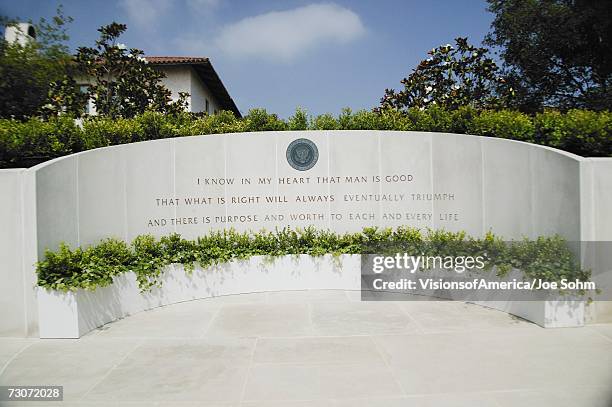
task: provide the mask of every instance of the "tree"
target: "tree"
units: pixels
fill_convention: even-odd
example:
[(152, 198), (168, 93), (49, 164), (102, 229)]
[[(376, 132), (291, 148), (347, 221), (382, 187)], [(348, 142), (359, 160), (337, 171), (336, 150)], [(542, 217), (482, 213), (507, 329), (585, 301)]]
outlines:
[[(160, 83), (165, 74), (149, 66), (142, 51), (135, 48), (127, 49), (124, 44), (117, 43), (117, 39), (127, 29), (126, 25), (114, 22), (99, 29), (100, 37), (96, 42), (95, 47), (79, 47), (75, 59), (76, 69), (78, 73), (89, 80), (90, 84), (86, 94), (92, 98), (98, 114), (110, 117), (120, 117), (129, 118), (142, 113), (148, 110), (171, 114), (177, 114), (185, 109), (187, 93), (181, 93), (178, 100), (173, 102), (171, 96), (171, 92)], [(59, 85), (57, 91), (53, 95), (57, 100), (56, 106), (61, 109), (66, 100), (70, 100), (70, 88), (74, 81), (71, 77), (72, 82), (68, 81), (65, 87)], [(69, 92), (62, 92), (67, 88)]]
[(433, 49), (427, 53), (431, 56), (421, 62), (408, 77), (401, 80), (404, 89), (398, 92), (391, 89), (386, 89), (379, 110), (389, 108), (403, 110), (413, 107), (422, 108), (432, 105), (436, 105), (450, 110), (454, 110), (462, 106), (472, 106), (478, 109), (504, 107), (512, 95), (512, 90), (507, 84), (506, 80), (500, 76), (499, 69), (495, 63), (487, 54), (488, 50), (484, 48), (479, 48), (469, 44), (467, 38), (460, 37), (455, 39), (456, 47), (447, 44)]
[(545, 107), (554, 107), (562, 109), (583, 108), (598, 110), (610, 109), (612, 105), (612, 54), (610, 50), (612, 38), (612, 2), (599, 0), (488, 0), (490, 12), (495, 14), (491, 32), (487, 35), (485, 43), (499, 48), (504, 64), (504, 69), (513, 82), (517, 90), (517, 100), (521, 109), (527, 111), (537, 111)]
[[(4, 39), (0, 39), (0, 117), (22, 119), (41, 114), (52, 83), (65, 77), (70, 69), (70, 61), (71, 57), (65, 44), (68, 38), (66, 31), (66, 25), (72, 21), (71, 17), (64, 16), (61, 5), (57, 10), (57, 14), (50, 22), (41, 18), (38, 23), (34, 24), (37, 34), (36, 40), (24, 45), (7, 43)], [(19, 19), (12, 19), (2, 16), (0, 20), (0, 25), (7, 27), (16, 24)]]

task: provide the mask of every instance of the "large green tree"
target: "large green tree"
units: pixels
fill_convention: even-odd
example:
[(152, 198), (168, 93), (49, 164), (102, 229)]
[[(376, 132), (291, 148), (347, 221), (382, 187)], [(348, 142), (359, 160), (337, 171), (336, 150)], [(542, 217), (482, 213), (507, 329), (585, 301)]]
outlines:
[[(99, 29), (100, 36), (94, 47), (79, 47), (74, 59), (76, 71), (82, 80), (87, 80), (90, 84), (86, 94), (93, 99), (96, 108), (97, 114), (110, 117), (120, 117), (129, 118), (143, 113), (148, 110), (171, 114), (177, 114), (185, 109), (187, 93), (181, 93), (176, 101), (172, 101), (171, 92), (160, 82), (166, 75), (149, 65), (143, 55), (143, 51), (135, 48), (128, 49), (125, 45), (117, 42), (122, 33), (127, 29), (126, 25), (114, 22)], [(70, 89), (74, 80), (70, 78), (65, 84), (59, 84), (52, 94), (52, 98), (57, 104), (57, 108), (61, 110), (67, 101), (72, 101)], [(68, 87), (68, 92), (63, 91)]]
[[(0, 117), (22, 119), (41, 114), (46, 103), (51, 84), (65, 77), (71, 68), (71, 57), (68, 53), (66, 27), (73, 19), (64, 15), (60, 6), (56, 16), (49, 21), (42, 19), (33, 24), (36, 29), (36, 40), (23, 45), (17, 44), (11, 44), (5, 41), (3, 35), (0, 41)], [(5, 16), (0, 16), (0, 26), (5, 27), (15, 25), (19, 19), (11, 19)]]
[(435, 105), (452, 111), (463, 106), (470, 106), (480, 109), (505, 107), (512, 95), (512, 89), (508, 85), (506, 79), (500, 76), (499, 68), (489, 55), (487, 49), (471, 45), (466, 38), (458, 37), (455, 41), (455, 46), (448, 44), (437, 47), (428, 52), (429, 57), (421, 62), (407, 77), (401, 80), (404, 89), (397, 91), (387, 88), (381, 102), (380, 109), (391, 109), (404, 110), (410, 108), (425, 108), (431, 105)]
[(484, 43), (497, 47), (508, 75), (517, 90), (517, 100), (522, 110), (537, 111), (548, 106), (562, 109), (575, 108), (585, 108), (597, 110), (612, 109), (612, 0), (488, 0), (490, 12), (495, 14), (492, 29)]

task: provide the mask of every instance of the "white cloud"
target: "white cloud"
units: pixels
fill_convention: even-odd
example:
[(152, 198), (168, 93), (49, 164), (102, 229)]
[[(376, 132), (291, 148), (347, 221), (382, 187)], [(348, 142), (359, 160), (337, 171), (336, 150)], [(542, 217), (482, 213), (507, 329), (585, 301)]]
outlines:
[(174, 8), (187, 6), (191, 11), (198, 13), (206, 13), (216, 8), (219, 4), (221, 0), (187, 0), (183, 1), (175, 0), (119, 0), (119, 6), (126, 14), (130, 22), (132, 22), (140, 28), (151, 29), (162, 20), (168, 16)]
[(187, 4), (193, 11), (200, 12), (205, 12), (215, 8), (219, 5), (220, 1), (218, 0), (187, 0)]
[(160, 18), (169, 8), (173, 2), (172, 0), (120, 0), (119, 3), (120, 8), (126, 13), (129, 21), (135, 23), (140, 28), (148, 28), (157, 23)]
[(349, 9), (333, 4), (314, 4), (285, 11), (274, 11), (244, 19), (223, 27), (214, 44), (223, 52), (234, 57), (258, 57), (275, 60), (290, 61), (302, 54), (323, 44), (340, 44), (347, 43), (359, 37), (365, 33), (365, 29), (359, 16)]

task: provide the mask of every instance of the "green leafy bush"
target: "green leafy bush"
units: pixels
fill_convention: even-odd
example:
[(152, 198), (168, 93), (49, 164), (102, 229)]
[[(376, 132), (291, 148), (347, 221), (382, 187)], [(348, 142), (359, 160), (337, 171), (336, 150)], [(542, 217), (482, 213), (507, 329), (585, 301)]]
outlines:
[(246, 124), (245, 120), (240, 120), (236, 118), (233, 112), (229, 111), (222, 111), (217, 114), (210, 116), (206, 116), (192, 120), (186, 120), (178, 130), (178, 136), (190, 136), (208, 134), (215, 134), (232, 133), (245, 132)]
[(37, 118), (33, 118), (23, 122), (7, 119), (0, 119), (0, 157), (2, 161), (0, 165), (4, 166), (8, 163), (18, 160), (31, 159), (47, 159), (82, 151), (85, 147), (83, 135), (81, 130), (70, 117), (65, 116), (44, 121)]
[(534, 123), (536, 131), (534, 141), (538, 144), (550, 146), (559, 146), (562, 140), (569, 136), (565, 125), (565, 115), (557, 111), (545, 111), (547, 112), (535, 114)]
[(558, 148), (573, 152), (580, 155), (604, 156), (608, 156), (612, 155), (612, 115), (609, 111), (600, 113), (584, 110), (570, 110), (564, 116), (564, 137), (561, 137), (557, 144), (552, 145)]
[(49, 289), (60, 290), (93, 289), (111, 284), (115, 276), (128, 271), (134, 272), (141, 290), (146, 291), (161, 284), (163, 269), (170, 264), (182, 264), (189, 274), (197, 266), (204, 268), (217, 264), (259, 256), (276, 257), (286, 255), (308, 254), (312, 256), (371, 253), (382, 254), (402, 252), (415, 253), (427, 256), (484, 256), (486, 271), (495, 268), (497, 275), (502, 276), (512, 269), (522, 270), (526, 278), (558, 282), (563, 279), (589, 281), (591, 272), (580, 268), (564, 240), (557, 236), (511, 242), (505, 242), (491, 233), (486, 234), (484, 238), (469, 237), (463, 232), (451, 232), (440, 230), (423, 232), (416, 228), (402, 227), (396, 229), (369, 227), (358, 233), (338, 234), (333, 232), (311, 228), (294, 230), (285, 228), (274, 232), (242, 233), (231, 230), (214, 232), (193, 240), (184, 239), (177, 233), (157, 239), (149, 235), (138, 236), (130, 245), (115, 239), (108, 239), (87, 248), (71, 249), (62, 242), (57, 251), (46, 251), (44, 259), (37, 264), (38, 285)]
[[(62, 242), (56, 252), (45, 250), (45, 259), (37, 264), (38, 282), (40, 286), (64, 291), (79, 288), (93, 289), (95, 287), (88, 284), (87, 278), (83, 269), (83, 251), (79, 248), (72, 250)], [(108, 284), (100, 280), (96, 286), (104, 286)]]
[(234, 132), (305, 130), (385, 130), (447, 132), (504, 138), (529, 142), (558, 148), (584, 156), (612, 156), (612, 114), (606, 111), (600, 112), (581, 110), (571, 110), (566, 113), (550, 111), (531, 116), (515, 111), (478, 111), (470, 106), (448, 111), (434, 105), (426, 109), (411, 109), (406, 112), (384, 110), (380, 112), (343, 110), (338, 117), (328, 114), (310, 117), (300, 108), (286, 121), (261, 109), (253, 109), (244, 118), (236, 118), (234, 114), (226, 111), (213, 115), (198, 115), (187, 113), (168, 115), (156, 112), (147, 112), (132, 119), (93, 117), (84, 120), (81, 127), (68, 117), (51, 118), (47, 121), (33, 119), (23, 122), (0, 118), (0, 167), (25, 167), (60, 156), (94, 148), (154, 139)]
[(314, 130), (336, 130), (340, 129), (340, 125), (334, 116), (328, 113), (319, 115), (311, 119), (311, 123), (309, 129)]
[(301, 108), (297, 108), (295, 114), (289, 118), (287, 124), (289, 130), (296, 130), (294, 131), (303, 130), (308, 130), (308, 116), (306, 111)]
[(535, 127), (531, 117), (523, 113), (515, 111), (501, 110), (503, 111), (484, 111), (474, 117), (467, 127), (468, 133), (477, 135), (502, 138), (530, 142), (535, 142)]
[(139, 141), (144, 139), (144, 129), (139, 123), (129, 119), (114, 119), (103, 117), (96, 117), (96, 118), (88, 120), (83, 123), (83, 136), (85, 149), (90, 149), (134, 142)]
[(451, 131), (452, 125), (452, 114), (438, 107), (434, 106), (426, 110), (414, 109), (410, 109), (406, 114), (409, 121), (411, 130), (416, 130), (432, 132), (447, 132)]
[(281, 119), (275, 114), (270, 114), (264, 109), (258, 109), (260, 108), (250, 110), (249, 114), (244, 117), (245, 126), (244, 131), (250, 132), (261, 131), (277, 131), (288, 130), (287, 123)]

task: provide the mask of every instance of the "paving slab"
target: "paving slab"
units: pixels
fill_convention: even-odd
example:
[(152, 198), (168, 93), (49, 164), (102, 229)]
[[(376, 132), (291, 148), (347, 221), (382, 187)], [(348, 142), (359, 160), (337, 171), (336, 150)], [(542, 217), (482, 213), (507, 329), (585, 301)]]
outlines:
[(307, 290), (230, 296), (181, 303), (137, 314), (109, 324), (77, 340), (0, 338), (0, 385), (64, 385), (65, 402), (5, 402), (2, 406), (183, 407), (485, 407), (612, 406), (612, 324), (591, 325), (581, 328), (546, 329), (498, 311), (471, 304), (444, 301), (410, 302), (360, 302), (358, 292)]

